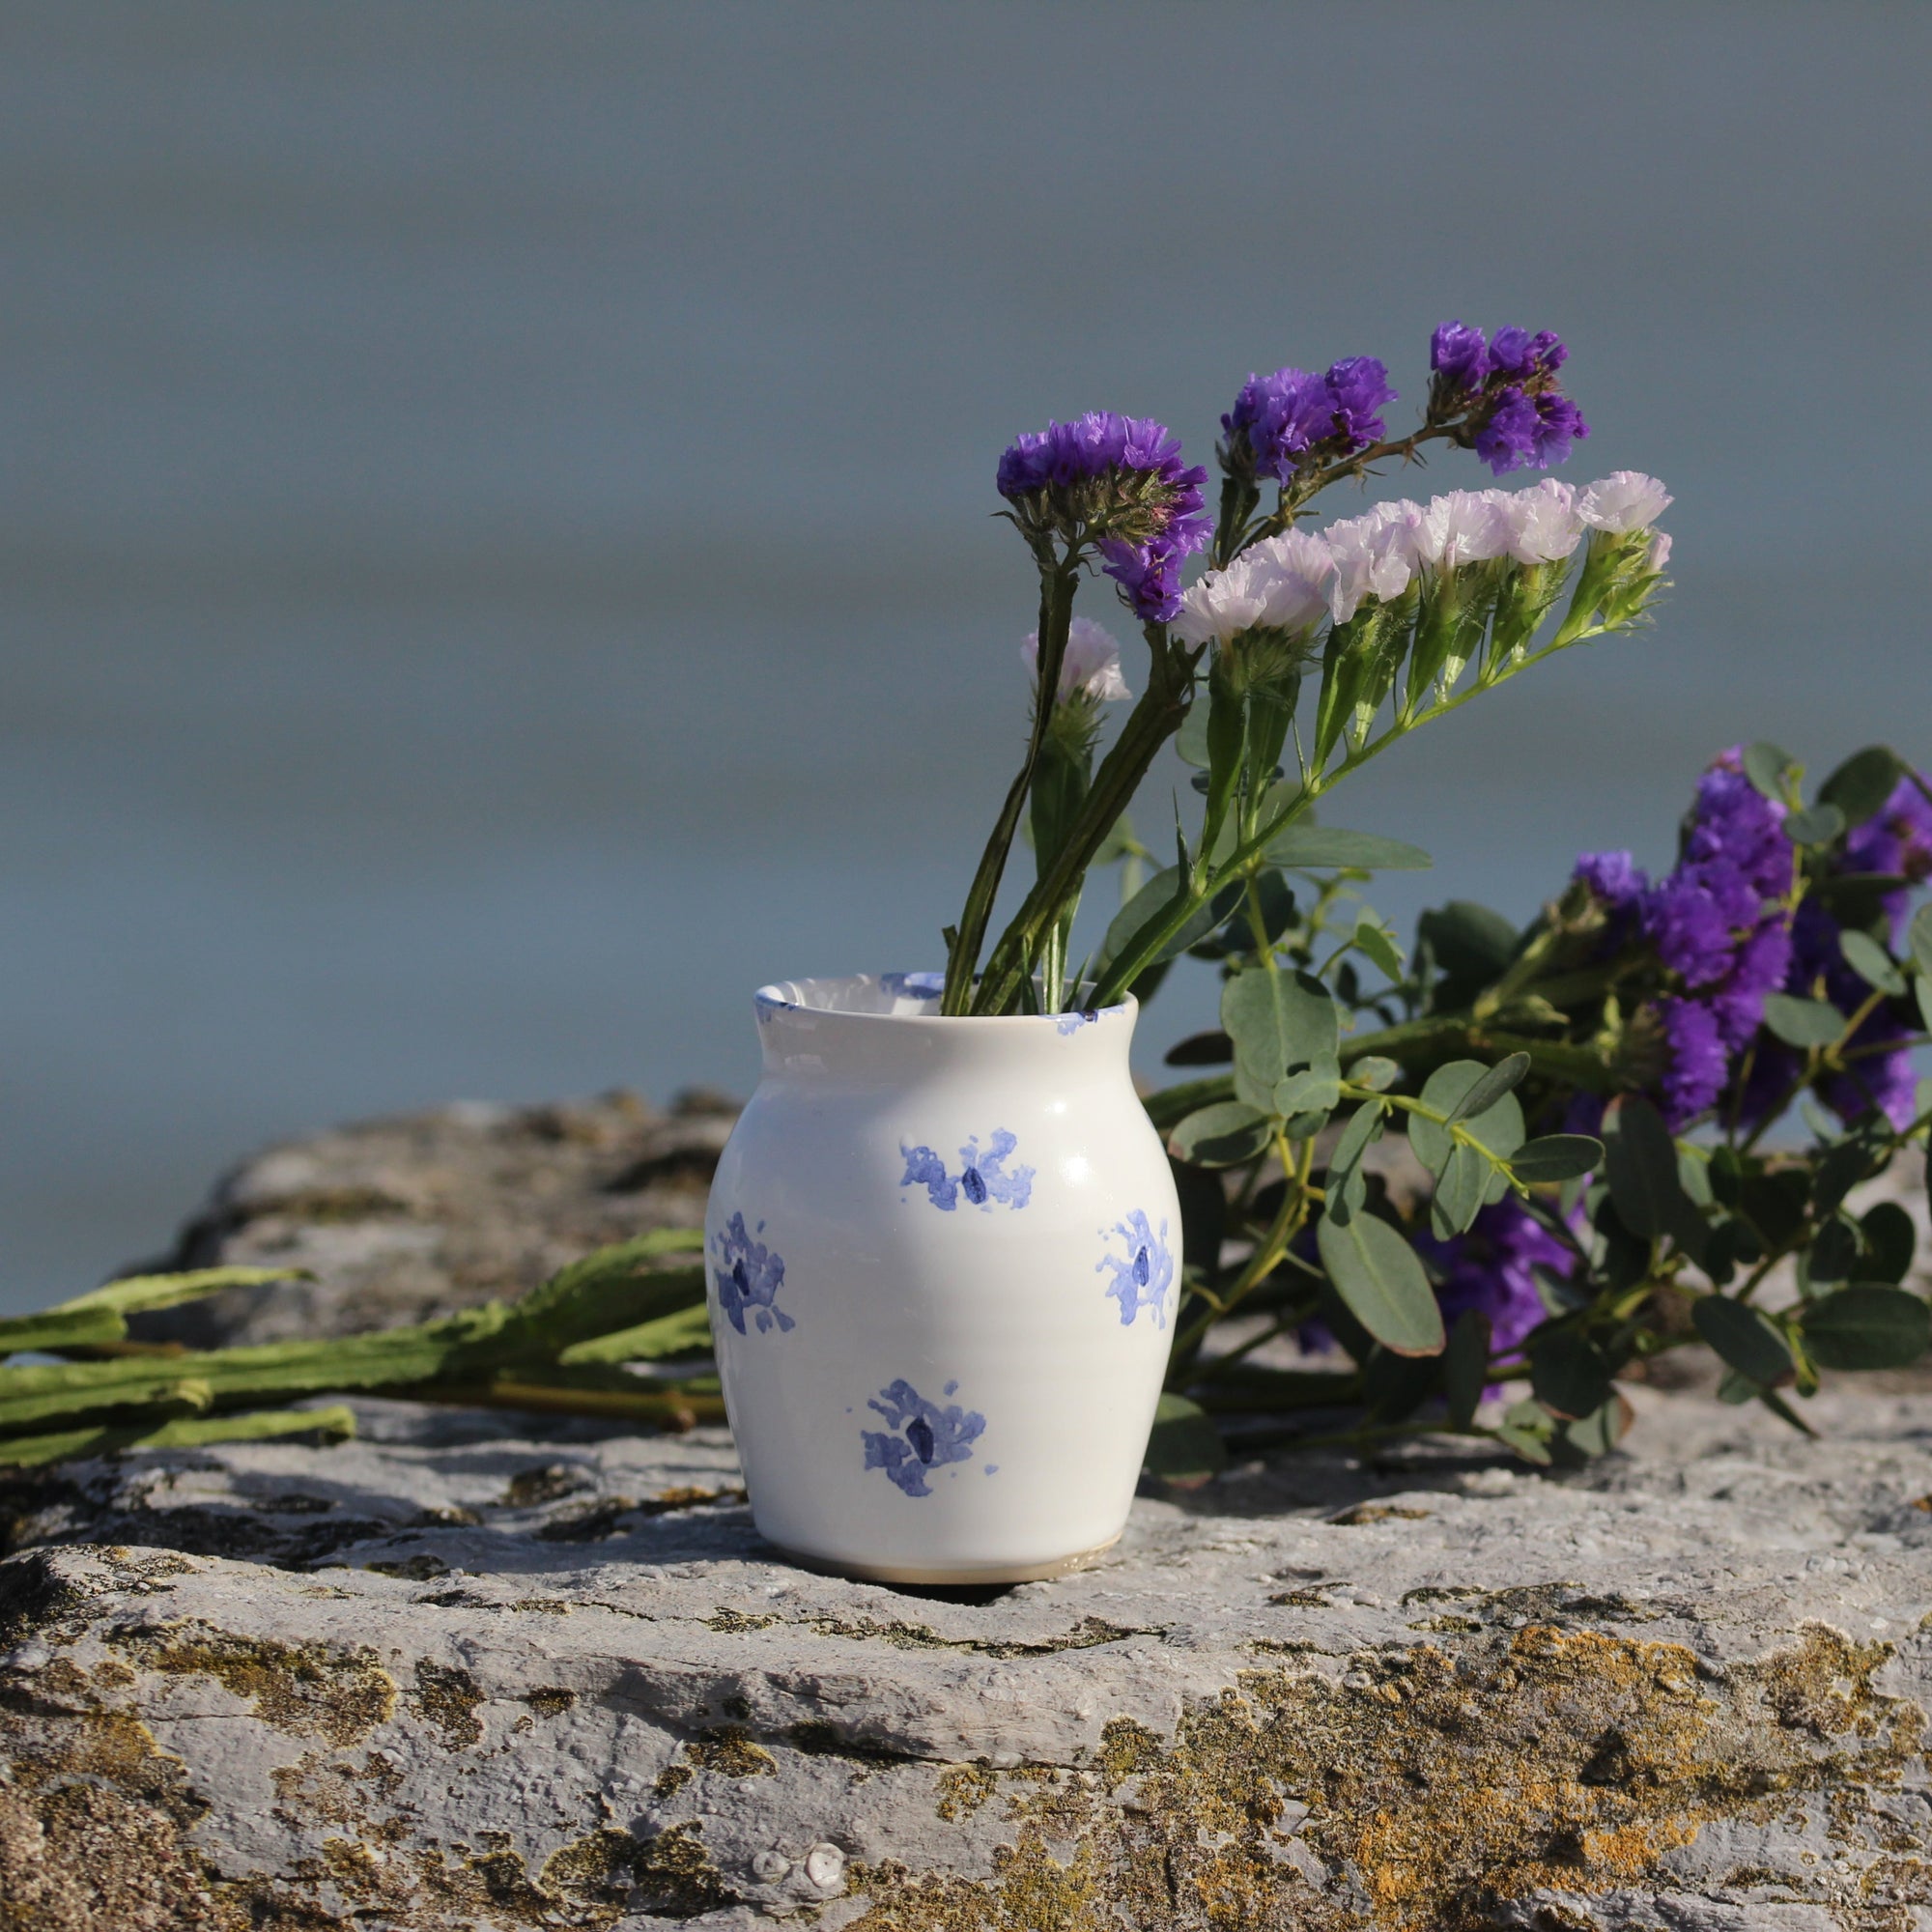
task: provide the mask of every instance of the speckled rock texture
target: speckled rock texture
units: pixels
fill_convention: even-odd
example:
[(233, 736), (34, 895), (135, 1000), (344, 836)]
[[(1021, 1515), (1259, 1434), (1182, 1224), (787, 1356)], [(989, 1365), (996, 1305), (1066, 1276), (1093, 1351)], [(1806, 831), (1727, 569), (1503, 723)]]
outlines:
[(747, 1928), (774, 1920), (878, 1932), (1165, 1932), (1165, 1928), (1732, 1928), (1784, 1932), (1932, 1926), (1932, 1806), (1923, 1753), (1932, 1666), (1932, 1398), (1827, 1393), (1810, 1409), (1827, 1439), (1808, 1444), (1756, 1412), (1640, 1388), (1631, 1452), (1556, 1479), (1425, 1449), (1395, 1464), (1307, 1455), (1247, 1465), (1197, 1492), (1140, 1500), (1126, 1540), (1089, 1574), (1003, 1591), (913, 1593), (807, 1575), (760, 1547), (722, 1433), (650, 1438), (366, 1402), (362, 1440), (131, 1455), (14, 1479), (5, 1500), (14, 1553), (0, 1570), (0, 1926), (43, 1932), (151, 1932), (151, 1928)]

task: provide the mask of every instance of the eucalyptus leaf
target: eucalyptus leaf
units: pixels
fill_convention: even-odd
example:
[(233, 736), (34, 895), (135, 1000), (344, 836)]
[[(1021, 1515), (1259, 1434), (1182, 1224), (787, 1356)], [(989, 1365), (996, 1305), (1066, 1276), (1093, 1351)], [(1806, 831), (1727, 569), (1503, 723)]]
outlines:
[(1536, 1332), (1529, 1340), (1532, 1392), (1548, 1410), (1565, 1421), (1575, 1421), (1597, 1410), (1610, 1398), (1611, 1366), (1596, 1344), (1573, 1328), (1547, 1327)]
[[(1187, 894), (1184, 876), (1177, 865), (1155, 873), (1114, 917), (1089, 976), (1098, 980), (1109, 963), (1137, 950), (1141, 934), (1165, 919)], [(1236, 905), (1242, 889), (1238, 881), (1225, 887), (1208, 901), (1199, 906), (1157, 952), (1151, 964), (1158, 964), (1179, 954), (1222, 923)]]
[(1857, 827), (1876, 815), (1888, 802), (1905, 769), (1897, 753), (1883, 745), (1867, 747), (1852, 754), (1832, 773), (1819, 788), (1819, 799), (1838, 809), (1848, 826)]
[(1920, 1296), (1895, 1286), (1862, 1283), (1849, 1286), (1806, 1307), (1800, 1321), (1806, 1349), (1819, 1367), (1848, 1371), (1904, 1367), (1918, 1360), (1932, 1341), (1932, 1310)]
[(1277, 1114), (1291, 1119), (1311, 1114), (1325, 1116), (1337, 1105), (1340, 1095), (1339, 1076), (1320, 1069), (1310, 1068), (1290, 1076), (1276, 1085), (1273, 1094), (1273, 1107)]
[(1699, 1218), (1679, 1180), (1676, 1144), (1654, 1106), (1640, 1094), (1624, 1094), (1613, 1100), (1605, 1112), (1605, 1171), (1616, 1211), (1630, 1234), (1653, 1243), (1686, 1227), (1689, 1220)]
[(1749, 782), (1766, 798), (1777, 803), (1784, 803), (1784, 775), (1795, 768), (1796, 762), (1790, 754), (1773, 743), (1761, 741), (1750, 745), (1743, 753), (1743, 766)]
[(1361, 1207), (1366, 1191), (1359, 1165), (1367, 1147), (1381, 1135), (1386, 1110), (1382, 1102), (1375, 1101), (1363, 1104), (1349, 1119), (1329, 1159), (1327, 1184), (1327, 1212), (1340, 1223), (1346, 1223)]
[(1692, 1305), (1690, 1316), (1701, 1337), (1726, 1364), (1756, 1388), (1769, 1388), (1791, 1376), (1795, 1366), (1784, 1337), (1767, 1316), (1746, 1304), (1717, 1293), (1698, 1298)]
[(1467, 1232), (1485, 1204), (1492, 1172), (1491, 1165), (1480, 1151), (1463, 1144), (1453, 1146), (1438, 1179), (1432, 1201), (1432, 1226), (1438, 1239), (1447, 1240)]
[(1396, 839), (1336, 828), (1317, 826), (1297, 821), (1285, 828), (1265, 848), (1265, 857), (1274, 865), (1298, 869), (1357, 868), (1367, 870), (1419, 870), (1433, 868), (1433, 858), (1420, 848)]
[(1908, 943), (1917, 969), (1921, 978), (1932, 979), (1932, 901), (1918, 907), (1910, 924), (1908, 935)]
[(1173, 742), (1177, 754), (1186, 763), (1203, 771), (1208, 768), (1209, 761), (1208, 735), (1209, 704), (1197, 698), (1184, 717)]
[(1787, 837), (1798, 845), (1811, 847), (1828, 844), (1845, 830), (1846, 822), (1843, 814), (1835, 806), (1823, 804), (1789, 813), (1782, 824)]
[(1469, 1087), (1448, 1117), (1452, 1123), (1481, 1116), (1518, 1087), (1530, 1069), (1531, 1062), (1528, 1053), (1519, 1051), (1511, 1054), (1489, 1068), (1482, 1078)]
[(1765, 998), (1764, 1023), (1778, 1039), (1801, 1049), (1829, 1046), (1837, 1039), (1845, 1027), (1845, 1016), (1837, 1008), (1826, 1002), (1775, 992)]
[(1169, 1134), (1167, 1147), (1174, 1159), (1196, 1166), (1217, 1168), (1238, 1165), (1256, 1157), (1270, 1144), (1271, 1122), (1268, 1114), (1238, 1101), (1225, 1101), (1201, 1108), (1185, 1117)]
[(1840, 949), (1846, 963), (1866, 984), (1890, 996), (1902, 996), (1907, 989), (1904, 978), (1885, 948), (1863, 931), (1848, 928), (1840, 932)]
[(1420, 1262), (1403, 1234), (1374, 1214), (1356, 1213), (1343, 1226), (1324, 1214), (1318, 1226), (1318, 1248), (1323, 1267), (1344, 1303), (1373, 1337), (1396, 1353), (1420, 1356), (1440, 1353), (1446, 1341), (1440, 1311)]
[(1175, 1393), (1163, 1393), (1159, 1398), (1144, 1464), (1155, 1478), (1178, 1487), (1190, 1488), (1204, 1484), (1227, 1466), (1226, 1445), (1209, 1418), (1197, 1403)]
[(1492, 1325), (1489, 1316), (1470, 1308), (1459, 1316), (1448, 1336), (1443, 1372), (1449, 1425), (1453, 1430), (1466, 1430), (1472, 1427), (1485, 1389), (1492, 1340)]
[(1826, 1284), (1847, 1281), (1852, 1274), (1859, 1261), (1860, 1243), (1858, 1230), (1838, 1214), (1823, 1223), (1807, 1254), (1807, 1271), (1811, 1283)]
[(1352, 943), (1366, 956), (1392, 981), (1400, 982), (1404, 977), (1406, 966), (1402, 952), (1390, 935), (1365, 917), (1357, 921)]
[(1401, 1076), (1402, 1068), (1398, 1063), (1384, 1057), (1371, 1055), (1354, 1062), (1348, 1067), (1348, 1076), (1352, 1084), (1377, 1092), (1386, 1091)]
[(1217, 1029), (1187, 1037), (1169, 1049), (1164, 1058), (1164, 1064), (1173, 1066), (1227, 1065), (1233, 1058), (1233, 1043), (1226, 1033)]
[(1897, 1202), (1887, 1201), (1876, 1204), (1862, 1218), (1859, 1228), (1867, 1259), (1863, 1271), (1864, 1278), (1882, 1284), (1900, 1284), (1909, 1272), (1916, 1249), (1917, 1232), (1911, 1214)]
[(1275, 1087), (1291, 1072), (1312, 1065), (1325, 1071), (1336, 1068), (1339, 1040), (1339, 1011), (1328, 989), (1311, 975), (1252, 968), (1237, 973), (1224, 987), (1220, 1009), (1223, 1025), (1234, 1042), (1237, 1093), (1257, 1106), (1271, 1099)]
[(1570, 1422), (1563, 1432), (1562, 1440), (1585, 1458), (1599, 1457), (1615, 1449), (1634, 1422), (1634, 1410), (1626, 1397), (1613, 1388), (1608, 1400), (1592, 1413)]
[(1541, 1466), (1552, 1463), (1552, 1456), (1543, 1437), (1520, 1427), (1505, 1423), (1495, 1427), (1492, 1432), (1494, 1437), (1522, 1460)]
[(1527, 1142), (1510, 1156), (1510, 1166), (1518, 1179), (1527, 1184), (1556, 1183), (1585, 1176), (1594, 1171), (1605, 1157), (1605, 1143), (1585, 1135), (1560, 1134), (1546, 1136)]
[[(1521, 1110), (1514, 1094), (1507, 1094), (1475, 1118), (1458, 1122), (1465, 1133), (1497, 1156), (1507, 1159), (1522, 1146), (1525, 1138)], [(1467, 1094), (1492, 1072), (1479, 1062), (1463, 1060), (1448, 1062), (1432, 1073), (1419, 1097), (1423, 1103), (1445, 1117), (1452, 1115)], [(1416, 1156), (1433, 1172), (1440, 1173), (1455, 1143), (1447, 1127), (1413, 1112), (1408, 1117), (1408, 1134)]]

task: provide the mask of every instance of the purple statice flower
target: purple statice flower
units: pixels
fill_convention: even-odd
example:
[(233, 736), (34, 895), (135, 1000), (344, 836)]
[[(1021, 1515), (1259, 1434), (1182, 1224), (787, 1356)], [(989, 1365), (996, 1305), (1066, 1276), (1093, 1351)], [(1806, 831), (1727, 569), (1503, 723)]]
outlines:
[(1675, 1130), (1713, 1105), (1728, 1082), (1729, 1061), (1717, 1013), (1712, 1006), (1696, 1000), (1666, 997), (1658, 1006), (1668, 1058), (1661, 1084), (1665, 1122)]
[(1090, 412), (1069, 423), (1051, 422), (1044, 432), (1022, 434), (1002, 455), (996, 477), (997, 490), (1019, 511), (1023, 528), (1054, 528), (1074, 545), (1094, 544), (1106, 559), (1104, 572), (1116, 580), (1127, 604), (1144, 619), (1166, 621), (1179, 608), (1180, 571), (1187, 557), (1207, 543), (1213, 522), (1204, 509), (1205, 469), (1183, 464), (1180, 442), (1160, 422), (1107, 412)]
[(1574, 441), (1589, 437), (1589, 428), (1573, 400), (1559, 393), (1551, 392), (1537, 397), (1535, 406), (1538, 420), (1533, 439), (1533, 467), (1548, 469), (1566, 460)]
[(1741, 1052), (1762, 1025), (1765, 997), (1784, 986), (1794, 950), (1790, 925), (1780, 917), (1764, 922), (1738, 950), (1722, 985), (1710, 1002), (1722, 1041), (1732, 1053)]
[(1634, 910), (1648, 889), (1647, 875), (1634, 863), (1631, 851), (1624, 849), (1578, 856), (1573, 876), (1589, 888), (1593, 895), (1614, 912)]
[(1446, 1323), (1472, 1308), (1490, 1317), (1495, 1349), (1514, 1349), (1548, 1317), (1532, 1272), (1538, 1264), (1567, 1279), (1576, 1265), (1576, 1253), (1535, 1220), (1513, 1195), (1501, 1202), (1482, 1209), (1467, 1233), (1444, 1241), (1426, 1232), (1413, 1237), (1416, 1249), (1437, 1279), (1436, 1297)]
[(1910, 777), (1901, 779), (1881, 811), (1848, 835), (1842, 870), (1899, 876), (1908, 883), (1884, 895), (1883, 903), (1891, 925), (1894, 943), (1901, 937), (1912, 887), (1932, 878), (1932, 804)]
[[(1849, 1017), (1870, 996), (1871, 988), (1844, 960), (1839, 923), (1817, 899), (1808, 897), (1801, 903), (1793, 923), (1791, 959), (1785, 988), (1802, 997), (1813, 997), (1822, 982), (1824, 996)], [(1898, 1049), (1853, 1060), (1845, 1071), (1824, 1082), (1819, 1091), (1827, 1105), (1848, 1122), (1876, 1105), (1899, 1127), (1914, 1119), (1917, 1077), (1909, 1049)], [(1868, 1015), (1847, 1042), (1848, 1049), (1875, 1049), (1910, 1036), (1912, 1030), (1882, 1004)], [(1797, 1077), (1797, 1056), (1787, 1056), (1787, 1080)], [(1782, 1089), (1767, 1097), (1766, 1106), (1781, 1096)], [(1845, 870), (1866, 869), (1861, 865), (1847, 864)]]
[(1487, 342), (1483, 331), (1454, 320), (1437, 326), (1431, 340), (1431, 367), (1439, 387), (1451, 394), (1480, 389), (1492, 367)]
[(1349, 455), (1382, 438), (1386, 428), (1378, 411), (1398, 395), (1388, 384), (1385, 364), (1372, 356), (1352, 356), (1338, 360), (1323, 374), (1283, 367), (1264, 378), (1251, 374), (1239, 392), (1232, 411), (1223, 416), (1224, 460), (1233, 465), (1251, 464), (1254, 472), (1287, 485), (1309, 454), (1318, 448)]
[(1474, 444), (1477, 454), (1498, 477), (1534, 462), (1542, 423), (1536, 405), (1520, 386), (1509, 385), (1500, 390), (1475, 434)]

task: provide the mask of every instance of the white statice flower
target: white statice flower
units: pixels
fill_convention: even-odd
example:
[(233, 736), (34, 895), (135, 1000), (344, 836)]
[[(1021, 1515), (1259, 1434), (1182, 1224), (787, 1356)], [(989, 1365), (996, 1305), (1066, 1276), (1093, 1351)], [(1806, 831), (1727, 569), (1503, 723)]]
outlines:
[(1649, 527), (1673, 499), (1661, 481), (1641, 472), (1621, 469), (1586, 487), (1577, 504), (1577, 513), (1585, 524), (1612, 534), (1625, 534)]
[(1181, 611), (1172, 623), (1173, 634), (1185, 643), (1225, 645), (1246, 630), (1262, 628), (1297, 632), (1311, 628), (1327, 610), (1328, 584), (1335, 570), (1325, 540), (1311, 533), (1293, 529), (1251, 547), (1223, 570), (1209, 572), (1183, 594)]
[(1338, 624), (1349, 621), (1368, 596), (1389, 602), (1407, 588), (1416, 563), (1415, 539), (1423, 517), (1422, 507), (1406, 499), (1378, 505), (1358, 517), (1335, 523), (1324, 533), (1337, 571), (1329, 590), (1331, 615)]
[(1456, 491), (1432, 498), (1425, 507), (1418, 550), (1421, 560), (1437, 569), (1449, 570), (1507, 554), (1513, 536), (1502, 499), (1508, 495), (1499, 491)]
[(1654, 573), (1660, 573), (1667, 566), (1672, 547), (1672, 536), (1667, 532), (1654, 531), (1651, 536), (1646, 561), (1647, 569)]
[[(1063, 701), (1075, 693), (1095, 700), (1128, 699), (1132, 695), (1122, 672), (1120, 644), (1102, 626), (1085, 617), (1073, 617), (1059, 675), (1057, 698)], [(1022, 659), (1031, 672), (1037, 678), (1038, 640), (1037, 631), (1027, 635), (1021, 648)]]
[(1571, 556), (1581, 538), (1583, 524), (1577, 508), (1575, 488), (1556, 479), (1545, 478), (1529, 489), (1499, 494), (1510, 533), (1508, 553), (1519, 563), (1530, 565), (1560, 560)]

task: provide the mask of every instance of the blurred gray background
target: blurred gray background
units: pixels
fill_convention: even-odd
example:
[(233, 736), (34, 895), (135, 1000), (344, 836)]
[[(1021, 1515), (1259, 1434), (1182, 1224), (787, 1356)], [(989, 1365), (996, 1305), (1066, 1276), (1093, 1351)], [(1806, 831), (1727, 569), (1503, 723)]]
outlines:
[[(1673, 486), (1677, 592), (1654, 634), (1580, 651), (1390, 754), (1328, 816), (1427, 844), (1438, 868), (1377, 892), (1406, 929), (1427, 899), (1472, 895), (1526, 917), (1584, 847), (1628, 844), (1662, 862), (1701, 761), (1739, 737), (1775, 736), (1818, 767), (1875, 735), (1932, 758), (1925, 628), (1932, 14), (1921, 5), (923, 5), (147, 4), (11, 4), (0, 17), (0, 213), (6, 227), (0, 484), (0, 1307), (71, 1293), (162, 1242), (218, 1168), (266, 1139), (434, 1100), (753, 1081), (750, 989), (778, 975), (933, 964), (1017, 750), (1031, 577), (990, 487), (1012, 433), (1092, 406), (1160, 415), (1207, 461), (1217, 415), (1249, 370), (1376, 353), (1412, 406), (1438, 319), (1557, 327), (1593, 436), (1564, 474), (1649, 468)], [(1147, 1060), (1210, 1011), (1212, 975), (1194, 967), (1147, 1015)], [(1409, 487), (1487, 481), (1453, 456)]]

